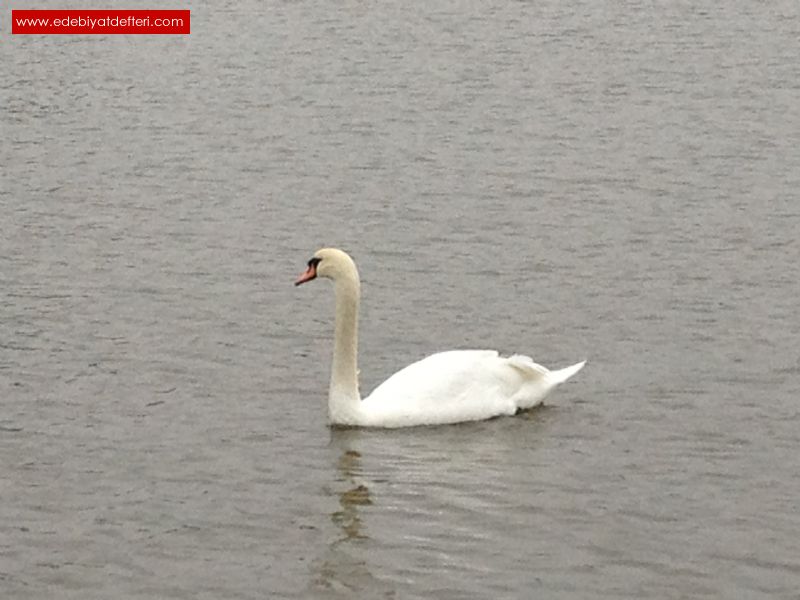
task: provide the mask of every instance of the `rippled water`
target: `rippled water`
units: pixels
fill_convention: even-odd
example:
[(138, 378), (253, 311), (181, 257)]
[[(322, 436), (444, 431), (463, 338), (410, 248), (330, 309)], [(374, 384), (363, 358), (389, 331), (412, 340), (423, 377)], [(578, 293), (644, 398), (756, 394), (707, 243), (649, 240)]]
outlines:
[[(12, 37), (3, 18), (2, 139), (0, 143), (0, 594), (5, 598), (513, 598), (800, 598), (800, 367), (797, 283), (800, 276), (800, 10), (795, 2), (731, 3), (453, 2), (398, 4), (298, 2), (194, 3), (190, 37)], [(291, 283), (316, 247), (330, 244), (349, 249), (363, 271), (362, 387), (368, 391), (395, 370), (437, 349), (485, 347), (525, 353), (554, 368), (588, 357), (589, 365), (534, 413), (480, 423), (396, 431), (332, 430), (326, 426), (325, 398), (332, 339), (332, 293), (324, 282), (293, 289)]]

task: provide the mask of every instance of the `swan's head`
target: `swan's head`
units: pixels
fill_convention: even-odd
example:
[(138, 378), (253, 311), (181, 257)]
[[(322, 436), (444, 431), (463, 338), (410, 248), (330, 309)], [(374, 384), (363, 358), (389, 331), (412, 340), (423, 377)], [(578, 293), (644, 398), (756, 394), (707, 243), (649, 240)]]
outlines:
[(314, 253), (313, 257), (308, 261), (306, 270), (295, 282), (296, 286), (319, 277), (329, 278), (335, 281), (341, 279), (346, 279), (358, 281), (358, 275), (357, 270), (353, 261), (348, 254), (340, 250), (333, 248), (323, 248)]

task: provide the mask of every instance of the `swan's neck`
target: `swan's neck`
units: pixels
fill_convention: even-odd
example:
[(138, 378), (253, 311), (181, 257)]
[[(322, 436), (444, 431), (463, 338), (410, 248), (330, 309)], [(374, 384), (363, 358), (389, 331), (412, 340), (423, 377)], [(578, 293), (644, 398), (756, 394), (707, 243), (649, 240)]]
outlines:
[(335, 340), (329, 394), (329, 416), (332, 423), (357, 425), (360, 421), (361, 405), (358, 383), (357, 356), (358, 334), (358, 315), (360, 295), (360, 285), (358, 276), (356, 272), (353, 277), (339, 279), (335, 283), (336, 310), (335, 319)]

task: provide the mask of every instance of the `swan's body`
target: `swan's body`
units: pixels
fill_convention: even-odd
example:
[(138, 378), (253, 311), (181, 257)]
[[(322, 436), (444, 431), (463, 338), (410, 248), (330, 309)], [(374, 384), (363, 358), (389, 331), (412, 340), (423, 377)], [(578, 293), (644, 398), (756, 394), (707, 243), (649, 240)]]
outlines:
[(332, 279), (335, 285), (336, 305), (334, 352), (329, 392), (329, 417), (332, 424), (358, 426), (393, 427), (441, 424), (480, 420), (514, 413), (539, 405), (552, 388), (568, 379), (584, 366), (584, 362), (556, 371), (551, 371), (535, 363), (527, 356), (516, 355), (505, 358), (490, 350), (456, 350), (434, 354), (399, 371), (377, 387), (369, 397), (361, 400), (358, 388), (357, 365), (357, 333), (360, 284), (357, 270), (351, 258), (339, 249), (320, 249), (309, 262), (307, 271), (296, 281), (297, 286), (318, 276)]

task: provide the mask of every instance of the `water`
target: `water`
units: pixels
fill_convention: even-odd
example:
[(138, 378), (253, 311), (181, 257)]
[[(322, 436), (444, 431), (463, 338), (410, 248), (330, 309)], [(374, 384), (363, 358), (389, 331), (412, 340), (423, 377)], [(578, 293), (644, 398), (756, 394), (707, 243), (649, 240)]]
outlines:
[[(800, 436), (797, 295), (800, 212), (800, 12), (795, 2), (737, 2), (727, 3), (458, 2), (385, 4), (302, 2), (194, 3), (191, 37), (12, 37), (3, 18), (0, 262), (0, 593), (5, 598), (658, 598), (800, 598)], [(351, 251), (363, 272), (361, 386), (368, 391), (399, 368), (435, 350), (477, 347), (527, 353), (552, 368), (589, 358), (587, 367), (532, 414), (472, 424), (398, 431), (332, 430), (326, 426), (325, 397), (332, 340), (332, 293), (324, 281), (295, 289), (291, 284), (315, 249), (330, 243)]]

